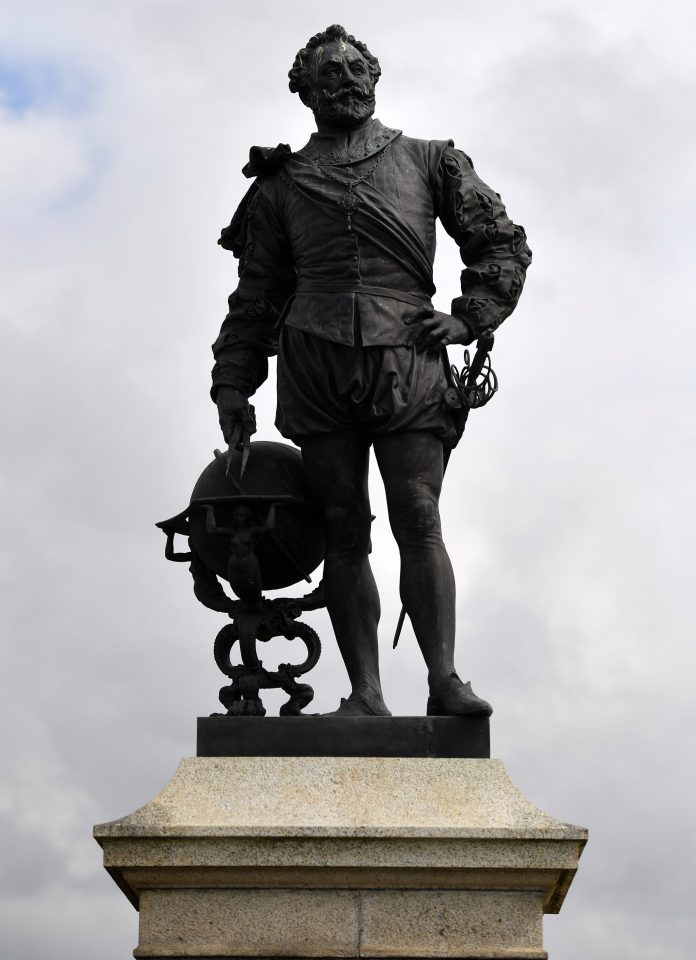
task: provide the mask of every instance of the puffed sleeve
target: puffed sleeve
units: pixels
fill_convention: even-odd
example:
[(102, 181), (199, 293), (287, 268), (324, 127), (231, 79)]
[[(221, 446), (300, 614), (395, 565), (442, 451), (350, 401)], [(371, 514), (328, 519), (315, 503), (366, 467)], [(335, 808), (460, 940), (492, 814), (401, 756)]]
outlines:
[(453, 299), (451, 313), (465, 321), (475, 335), (494, 331), (514, 310), (522, 290), (526, 271), (532, 257), (524, 229), (510, 220), (499, 195), (478, 177), (469, 158), (451, 145), (447, 145), (442, 153), (438, 170), (437, 189), (438, 214), (447, 232), (459, 245), (461, 258), (466, 267), (461, 274), (461, 297)]
[(256, 182), (252, 185), (229, 226), (223, 230), (219, 243), (239, 259), (239, 284), (228, 300), (228, 312), (213, 348), (214, 360), (211, 395), (215, 401), (218, 388), (223, 385), (233, 387), (249, 398), (268, 376), (268, 357), (274, 355), (277, 349), (277, 323), (285, 304), (294, 291), (295, 273), (289, 248), (281, 223), (270, 199)]

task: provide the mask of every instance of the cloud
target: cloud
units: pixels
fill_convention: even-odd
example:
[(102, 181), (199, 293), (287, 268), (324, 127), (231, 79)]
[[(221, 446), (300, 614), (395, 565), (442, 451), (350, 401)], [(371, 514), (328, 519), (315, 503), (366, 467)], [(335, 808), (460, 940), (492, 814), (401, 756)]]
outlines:
[(0, 202), (12, 221), (32, 214), (36, 216), (69, 199), (91, 177), (92, 171), (88, 147), (75, 124), (54, 116), (28, 112), (19, 115), (0, 106)]

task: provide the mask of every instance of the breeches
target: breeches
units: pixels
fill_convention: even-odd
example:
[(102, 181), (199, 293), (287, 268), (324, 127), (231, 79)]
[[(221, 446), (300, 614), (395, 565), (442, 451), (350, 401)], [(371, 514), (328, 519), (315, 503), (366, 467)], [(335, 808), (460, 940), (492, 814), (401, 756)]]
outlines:
[(351, 430), (363, 430), (371, 437), (392, 433), (419, 430), (427, 431), (436, 436), (448, 447), (455, 446), (459, 438), (452, 411), (442, 399), (448, 384), (445, 368), (446, 351), (417, 352), (412, 346), (349, 346), (332, 342), (287, 326), (282, 332), (278, 359), (277, 390), (278, 401), (276, 423), (281, 434), (299, 445), (311, 437)]

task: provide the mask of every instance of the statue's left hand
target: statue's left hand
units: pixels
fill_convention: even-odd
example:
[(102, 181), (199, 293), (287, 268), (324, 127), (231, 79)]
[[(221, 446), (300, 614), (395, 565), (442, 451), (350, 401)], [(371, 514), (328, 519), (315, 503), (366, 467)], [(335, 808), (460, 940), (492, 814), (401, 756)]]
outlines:
[(404, 321), (406, 325), (414, 326), (414, 332), (411, 341), (419, 352), (441, 348), (453, 343), (470, 344), (475, 339), (475, 335), (464, 320), (458, 317), (435, 310), (431, 307), (421, 307), (409, 314)]

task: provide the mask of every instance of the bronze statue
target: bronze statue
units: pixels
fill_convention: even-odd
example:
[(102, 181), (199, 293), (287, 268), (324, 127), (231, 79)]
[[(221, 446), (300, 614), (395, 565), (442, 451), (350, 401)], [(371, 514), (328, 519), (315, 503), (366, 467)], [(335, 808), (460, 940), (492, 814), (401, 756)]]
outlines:
[[(379, 63), (366, 47), (336, 24), (311, 39), (297, 55), (290, 71), (290, 87), (314, 113), (317, 130), (301, 150), (252, 148), (244, 173), (255, 180), (219, 242), (239, 259), (239, 285), (229, 298), (229, 311), (215, 344), (212, 393), (229, 450), (245, 448), (256, 423), (249, 399), (267, 376), (267, 356), (278, 354), (277, 429), (300, 447), (312, 493), (323, 510), (326, 551), (324, 571), (325, 600), (352, 688), (336, 715), (389, 715), (380, 686), (377, 633), (381, 606), (368, 560), (371, 518), (367, 480), (371, 446), (385, 485), (390, 522), (401, 556), (400, 592), (429, 672), (428, 715), (489, 715), (492, 709), (455, 673), (455, 579), (442, 538), (438, 503), (447, 457), (461, 436), (467, 405), (457, 404), (445, 348), (449, 344), (491, 343), (491, 334), (515, 308), (531, 258), (523, 229), (511, 222), (497, 193), (479, 179), (469, 158), (449, 141), (415, 140), (373, 118)], [(463, 263), (461, 290), (448, 315), (432, 308), (436, 217), (459, 246)]]

